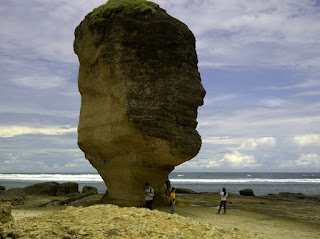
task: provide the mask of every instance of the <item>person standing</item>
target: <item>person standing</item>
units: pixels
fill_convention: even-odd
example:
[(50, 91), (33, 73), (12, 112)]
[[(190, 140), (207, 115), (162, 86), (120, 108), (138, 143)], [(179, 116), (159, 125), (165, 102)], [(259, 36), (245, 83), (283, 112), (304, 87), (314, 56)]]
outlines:
[(167, 179), (165, 183), (165, 192), (167, 196), (170, 196), (170, 192), (172, 188), (171, 189), (171, 184), (169, 179), (167, 176)]
[(146, 208), (150, 209), (151, 211), (152, 209), (152, 202), (154, 198), (155, 195), (154, 190), (152, 187), (150, 187), (149, 183), (146, 183), (145, 186), (145, 192), (144, 192), (146, 204)]
[(176, 192), (175, 194), (176, 190), (175, 187), (173, 187), (170, 193), (170, 202), (171, 208), (170, 213), (173, 214), (174, 214), (175, 209), (176, 205)]
[(224, 187), (222, 192), (221, 193), (219, 189), (219, 192), (218, 192), (221, 197), (220, 206), (218, 211), (217, 214), (219, 214), (222, 207), (224, 207), (224, 214), (226, 214), (226, 208), (228, 193), (226, 191), (226, 187), (225, 189)]

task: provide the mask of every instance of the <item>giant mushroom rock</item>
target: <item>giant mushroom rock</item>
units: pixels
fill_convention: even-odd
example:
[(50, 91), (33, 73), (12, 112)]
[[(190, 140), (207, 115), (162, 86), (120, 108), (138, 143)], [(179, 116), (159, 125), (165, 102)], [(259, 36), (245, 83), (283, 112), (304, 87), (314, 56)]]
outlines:
[(103, 198), (104, 202), (125, 206), (144, 206), (144, 185), (147, 181), (155, 190), (157, 197), (156, 202), (165, 202), (165, 189), (164, 185), (168, 175), (176, 166), (192, 158), (198, 154), (201, 146), (201, 138), (196, 129), (197, 108), (202, 105), (205, 94), (197, 67), (197, 55), (195, 49), (195, 37), (185, 24), (170, 16), (155, 3), (144, 0), (111, 0), (90, 12), (75, 30), (74, 50), (78, 57), (80, 63), (78, 85), (81, 96), (81, 106), (78, 130), (78, 146), (84, 152), (85, 156), (102, 177), (108, 189), (108, 193)]

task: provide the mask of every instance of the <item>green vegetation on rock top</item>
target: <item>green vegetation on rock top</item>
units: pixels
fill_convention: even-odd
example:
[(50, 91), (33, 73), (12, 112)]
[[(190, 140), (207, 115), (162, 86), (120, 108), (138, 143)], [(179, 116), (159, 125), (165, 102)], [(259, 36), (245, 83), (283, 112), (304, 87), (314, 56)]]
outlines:
[(98, 23), (102, 21), (106, 17), (115, 13), (122, 12), (126, 13), (141, 12), (146, 12), (148, 11), (154, 14), (158, 6), (156, 3), (150, 1), (144, 0), (109, 0), (108, 2), (93, 10), (91, 17), (92, 23)]

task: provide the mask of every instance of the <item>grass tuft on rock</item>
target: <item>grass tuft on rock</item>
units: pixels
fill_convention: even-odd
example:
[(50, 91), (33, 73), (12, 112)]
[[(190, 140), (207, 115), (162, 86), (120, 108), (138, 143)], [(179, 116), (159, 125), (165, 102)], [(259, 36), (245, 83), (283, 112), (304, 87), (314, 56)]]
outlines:
[(130, 14), (136, 12), (145, 13), (149, 13), (154, 14), (159, 6), (155, 3), (150, 1), (144, 0), (109, 0), (108, 2), (94, 9), (91, 14), (91, 23), (94, 24), (98, 24), (104, 21), (104, 19), (109, 17), (113, 15), (114, 14), (122, 12), (125, 13)]

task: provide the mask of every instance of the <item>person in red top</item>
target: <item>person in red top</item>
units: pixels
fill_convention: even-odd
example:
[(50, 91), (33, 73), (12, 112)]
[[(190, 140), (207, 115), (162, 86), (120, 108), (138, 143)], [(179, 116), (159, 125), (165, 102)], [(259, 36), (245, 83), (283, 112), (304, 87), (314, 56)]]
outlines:
[(228, 194), (226, 191), (226, 187), (225, 189), (224, 187), (222, 192), (221, 193), (219, 189), (219, 192), (218, 192), (221, 197), (220, 206), (218, 211), (217, 214), (219, 214), (222, 207), (224, 207), (224, 214), (226, 214), (226, 206)]

